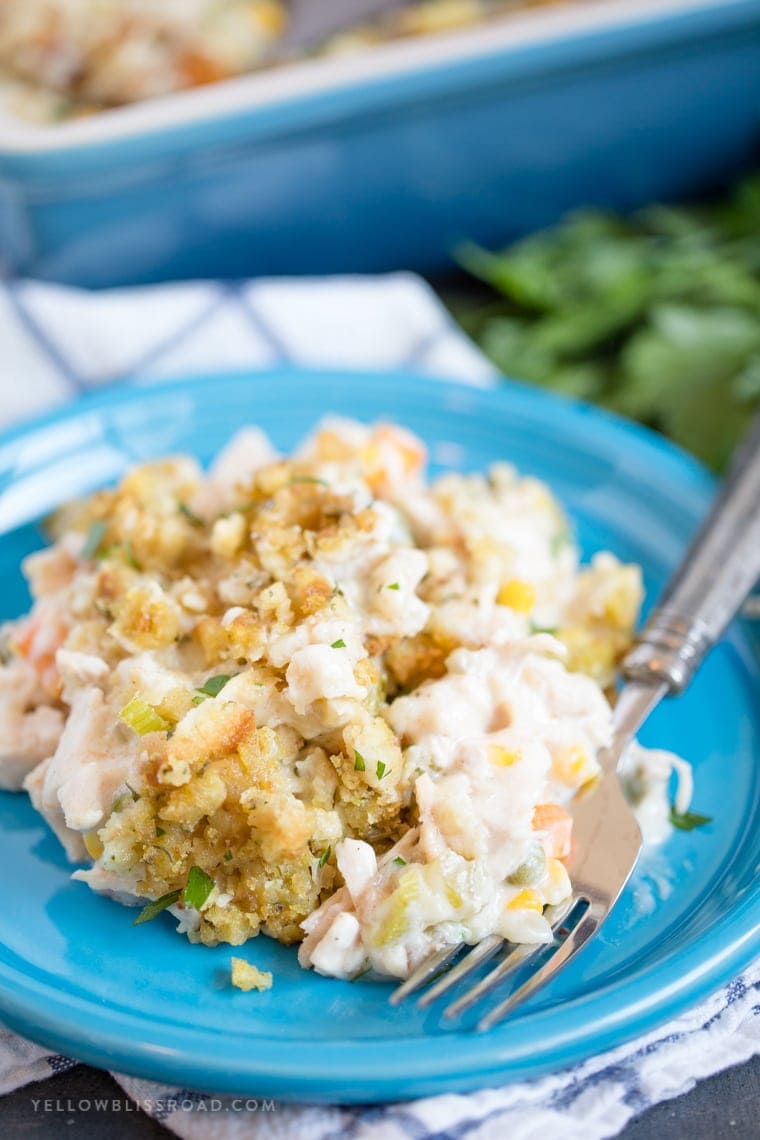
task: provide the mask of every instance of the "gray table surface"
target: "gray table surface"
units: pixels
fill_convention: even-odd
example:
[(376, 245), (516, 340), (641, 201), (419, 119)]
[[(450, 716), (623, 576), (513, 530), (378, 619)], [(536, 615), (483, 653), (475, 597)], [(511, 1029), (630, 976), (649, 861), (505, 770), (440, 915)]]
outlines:
[[(44, 1081), (29, 1085), (0, 1099), (0, 1126), (5, 1136), (53, 1140), (65, 1135), (88, 1140), (164, 1140), (171, 1135), (165, 1128), (134, 1108), (124, 1093), (108, 1074), (82, 1065)], [(620, 1135), (623, 1140), (700, 1140), (757, 1140), (760, 1135), (760, 1056), (743, 1065), (731, 1068), (700, 1083), (688, 1094), (656, 1106), (630, 1122)], [(80, 1103), (105, 1098), (122, 1106), (120, 1110), (104, 1113)]]

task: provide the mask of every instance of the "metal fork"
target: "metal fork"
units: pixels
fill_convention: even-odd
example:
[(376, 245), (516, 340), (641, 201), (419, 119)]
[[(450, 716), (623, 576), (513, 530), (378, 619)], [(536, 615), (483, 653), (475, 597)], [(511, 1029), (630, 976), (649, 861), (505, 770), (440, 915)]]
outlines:
[(627, 745), (662, 697), (683, 692), (707, 653), (734, 617), (760, 575), (760, 415), (738, 453), (708, 516), (621, 669), (626, 682), (614, 710), (612, 743), (599, 758), (604, 773), (594, 789), (574, 802), (573, 851), (569, 868), (575, 894), (562, 908), (546, 908), (555, 940), (549, 945), (510, 944), (493, 934), (471, 949), (463, 943), (438, 951), (425, 960), (389, 998), (393, 1005), (432, 982), (419, 999), (418, 1006), (427, 1006), (475, 973), (487, 960), (504, 951), (498, 965), (443, 1010), (448, 1017), (459, 1015), (516, 974), (526, 975), (514, 991), (482, 1015), (475, 1028), (483, 1031), (496, 1025), (556, 976), (597, 932), (620, 895), (635, 866), (642, 845), (639, 827), (621, 789), (619, 777)]

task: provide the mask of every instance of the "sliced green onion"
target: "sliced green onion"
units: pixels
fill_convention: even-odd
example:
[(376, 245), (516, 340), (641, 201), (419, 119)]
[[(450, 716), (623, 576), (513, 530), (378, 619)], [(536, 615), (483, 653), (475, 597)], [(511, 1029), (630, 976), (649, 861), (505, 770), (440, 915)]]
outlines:
[(355, 771), (364, 772), (366, 769), (366, 764), (364, 758), (360, 752), (355, 748), (355, 762), (354, 769)]
[(386, 773), (386, 764), (382, 761), (378, 761), (376, 769), (376, 776), (378, 780), (382, 779)]
[(182, 900), (185, 905), (200, 910), (207, 900), (215, 886), (214, 882), (200, 867), (193, 865), (190, 869), (186, 885), (182, 894)]
[(178, 902), (181, 894), (181, 890), (174, 890), (147, 904), (140, 912), (136, 919), (134, 920), (133, 925), (139, 925), (150, 921), (163, 911)]
[(712, 822), (712, 817), (693, 812), (679, 813), (673, 804), (670, 809), (669, 818), (670, 822), (675, 828), (685, 831), (690, 831)]
[(393, 863), (398, 866), (407, 866), (407, 861), (403, 857), (398, 856), (393, 859)]
[(95, 520), (91, 524), (84, 544), (81, 553), (81, 557), (85, 559), (91, 559), (95, 557), (100, 547), (106, 532), (106, 523), (102, 520)]
[(224, 855), (224, 861), (227, 862), (231, 861), (233, 858), (233, 854), (231, 850), (227, 850)]
[(319, 859), (318, 864), (319, 868), (323, 868), (329, 858), (331, 854), (331, 845), (329, 845), (322, 854)]
[(387, 585), (387, 589), (396, 591), (400, 590), (400, 585), (398, 582), (394, 582)]
[(161, 828), (160, 826), (156, 825), (156, 829), (155, 833), (157, 838), (163, 837), (166, 833), (165, 829)]
[(396, 941), (406, 933), (410, 926), (409, 908), (420, 898), (423, 881), (416, 867), (410, 867), (398, 880), (396, 888), (383, 907), (381, 923), (377, 929), (373, 940), (376, 946), (380, 947), (388, 945)]
[(168, 731), (172, 726), (154, 707), (140, 697), (135, 696), (123, 707), (118, 715), (120, 720), (134, 730), (138, 735), (142, 736), (155, 731)]
[(331, 644), (331, 648), (338, 649), (347, 647), (345, 642), (341, 637)]

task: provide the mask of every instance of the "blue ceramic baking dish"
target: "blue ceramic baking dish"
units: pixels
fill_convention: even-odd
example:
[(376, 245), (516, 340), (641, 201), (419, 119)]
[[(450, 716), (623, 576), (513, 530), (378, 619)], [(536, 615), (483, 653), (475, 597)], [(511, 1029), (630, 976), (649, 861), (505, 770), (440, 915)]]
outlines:
[(52, 127), (24, 126), (5, 117), (0, 126), (0, 255), (5, 271), (82, 285), (101, 286), (198, 276), (377, 271), (403, 266), (432, 272), (444, 269), (457, 242), (467, 236), (492, 245), (551, 222), (570, 207), (593, 203), (625, 210), (655, 199), (690, 197), (724, 184), (754, 162), (760, 118), (760, 0), (604, 0), (546, 9), (463, 33), (380, 47), (353, 58), (316, 60)]

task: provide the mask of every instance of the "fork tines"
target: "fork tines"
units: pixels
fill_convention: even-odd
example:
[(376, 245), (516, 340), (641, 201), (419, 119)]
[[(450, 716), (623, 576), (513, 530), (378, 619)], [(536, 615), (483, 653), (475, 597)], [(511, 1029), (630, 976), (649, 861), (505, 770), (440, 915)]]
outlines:
[(450, 1019), (465, 1011), (526, 965), (534, 963), (533, 971), (510, 996), (481, 1018), (476, 1029), (488, 1029), (500, 1021), (558, 970), (584, 943), (598, 924), (590, 914), (588, 898), (580, 896), (554, 907), (547, 908), (546, 915), (551, 924), (554, 943), (547, 945), (512, 944), (495, 935), (489, 935), (456, 962), (465, 947), (464, 943), (442, 949), (429, 956), (391, 996), (391, 1004), (398, 1004), (413, 993), (432, 983), (418, 999), (419, 1008), (425, 1008), (471, 975), (485, 962), (506, 946), (507, 952), (500, 962), (473, 986), (445, 1008), (444, 1015)]
[[(572, 929), (566, 932), (564, 938), (545, 961), (508, 997), (483, 1016), (476, 1025), (477, 1031), (485, 1031), (497, 1025), (541, 987), (565, 965), (595, 932), (599, 924), (598, 918), (589, 906), (579, 911), (580, 915), (578, 920), (574, 915), (574, 924)], [(579, 900), (587, 903), (588, 900)]]

